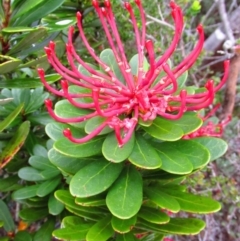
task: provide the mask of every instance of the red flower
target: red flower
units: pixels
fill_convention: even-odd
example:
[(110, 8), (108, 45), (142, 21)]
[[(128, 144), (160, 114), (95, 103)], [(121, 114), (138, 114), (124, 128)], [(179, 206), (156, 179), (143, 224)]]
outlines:
[[(204, 35), (202, 25), (198, 26), (199, 40), (192, 52), (179, 64), (175, 67), (171, 69), (167, 62), (175, 50), (180, 40), (183, 28), (183, 17), (182, 12), (178, 5), (171, 1), (170, 6), (172, 10), (172, 15), (175, 25), (175, 30), (172, 42), (161, 58), (155, 58), (154, 45), (151, 40), (146, 40), (146, 23), (144, 11), (140, 0), (134, 0), (140, 13), (142, 23), (141, 32), (139, 28), (131, 5), (127, 2), (124, 3), (125, 9), (129, 12), (135, 35), (138, 58), (138, 73), (136, 77), (131, 73), (131, 69), (125, 53), (123, 44), (121, 40), (109, 0), (104, 0), (105, 7), (100, 7), (97, 0), (93, 0), (92, 3), (98, 15), (107, 38), (110, 47), (118, 64), (121, 73), (124, 78), (124, 82), (117, 78), (112, 69), (97, 56), (87, 40), (83, 30), (81, 13), (77, 12), (77, 24), (81, 38), (93, 60), (98, 63), (101, 68), (104, 72), (99, 71), (89, 65), (77, 54), (72, 42), (74, 27), (69, 28), (68, 41), (66, 47), (67, 57), (70, 69), (62, 64), (61, 64), (55, 53), (55, 45), (52, 41), (45, 49), (48, 59), (53, 68), (64, 78), (61, 82), (62, 90), (57, 90), (51, 87), (46, 81), (44, 77), (44, 70), (38, 69), (41, 80), (47, 89), (54, 94), (65, 98), (73, 105), (79, 108), (92, 109), (92, 113), (85, 116), (70, 118), (62, 118), (56, 115), (52, 108), (52, 102), (46, 99), (46, 106), (51, 116), (57, 121), (66, 123), (79, 122), (84, 121), (96, 116), (104, 117), (105, 121), (86, 137), (78, 139), (73, 137), (69, 129), (64, 131), (64, 135), (73, 142), (78, 143), (82, 143), (87, 141), (99, 134), (106, 126), (113, 128), (120, 146), (126, 143), (131, 137), (140, 118), (144, 121), (153, 120), (158, 116), (170, 119), (179, 119), (185, 111), (199, 110), (208, 106), (212, 103), (215, 93), (222, 87), (226, 80), (229, 67), (229, 61), (224, 62), (225, 73), (221, 82), (216, 87), (211, 79), (205, 85), (206, 91), (202, 93), (192, 94), (188, 94), (186, 90), (178, 90), (177, 78), (190, 68), (194, 64), (202, 49), (204, 41)], [(68, 84), (71, 84), (86, 88), (90, 90), (90, 94), (75, 94), (68, 91)], [(91, 98), (93, 102), (89, 103), (79, 102), (74, 98), (87, 98)], [(88, 76), (77, 69), (76, 62), (88, 71)], [(144, 69), (145, 54), (148, 55), (149, 66), (148, 71)], [(164, 77), (158, 79), (160, 73), (164, 73)]]
[(188, 139), (205, 136), (220, 137), (223, 135), (224, 128), (231, 120), (231, 116), (221, 121), (216, 124), (213, 122), (208, 120), (217, 110), (220, 106), (220, 104), (217, 104), (206, 116), (202, 117), (200, 116), (204, 123), (205, 121), (204, 125), (194, 132), (184, 136), (183, 137), (182, 139)]

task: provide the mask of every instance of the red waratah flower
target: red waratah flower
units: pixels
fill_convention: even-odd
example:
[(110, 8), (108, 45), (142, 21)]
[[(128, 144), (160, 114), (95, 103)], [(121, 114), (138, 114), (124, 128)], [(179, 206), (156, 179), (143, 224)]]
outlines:
[(221, 137), (223, 134), (224, 129), (228, 124), (231, 120), (231, 116), (229, 116), (225, 119), (221, 121), (220, 120), (217, 124), (212, 121), (209, 120), (210, 116), (211, 118), (220, 106), (220, 104), (217, 104), (207, 115), (203, 117), (199, 116), (202, 119), (204, 123), (204, 125), (202, 126), (197, 130), (192, 133), (189, 134), (182, 137), (182, 139), (190, 139), (198, 137), (208, 136), (215, 137)]
[[(174, 34), (171, 45), (160, 58), (155, 56), (153, 42), (146, 39), (146, 23), (144, 11), (140, 0), (135, 0), (141, 16), (141, 32), (138, 27), (137, 22), (131, 5), (128, 1), (124, 3), (125, 8), (128, 12), (132, 23), (135, 35), (138, 60), (138, 71), (137, 75), (133, 75), (124, 50), (124, 46), (121, 41), (114, 15), (112, 11), (110, 0), (104, 0), (104, 7), (100, 7), (97, 0), (93, 0), (92, 3), (98, 15), (107, 38), (109, 44), (124, 80), (123, 82), (116, 76), (114, 72), (94, 51), (87, 40), (83, 30), (81, 13), (77, 12), (77, 24), (81, 39), (93, 60), (98, 63), (103, 71), (97, 70), (87, 63), (77, 54), (72, 43), (74, 28), (70, 27), (68, 35), (68, 42), (66, 45), (66, 51), (69, 66), (64, 66), (57, 57), (55, 51), (55, 45), (52, 41), (45, 49), (49, 62), (53, 67), (63, 78), (61, 82), (62, 90), (57, 90), (51, 87), (46, 81), (44, 77), (44, 71), (41, 69), (38, 70), (41, 80), (47, 89), (54, 94), (65, 98), (73, 105), (79, 108), (89, 109), (93, 112), (84, 116), (69, 118), (63, 118), (56, 115), (52, 108), (52, 101), (46, 100), (46, 106), (51, 116), (57, 121), (65, 123), (81, 122), (97, 116), (105, 118), (105, 121), (89, 134), (86, 137), (78, 139), (72, 136), (71, 132), (68, 128), (64, 131), (64, 135), (71, 141), (75, 143), (84, 143), (97, 135), (107, 126), (114, 129), (120, 147), (129, 140), (137, 125), (139, 120), (146, 121), (152, 121), (158, 116), (173, 120), (180, 119), (185, 111), (192, 111), (199, 110), (208, 106), (212, 103), (215, 93), (222, 87), (226, 80), (228, 74), (229, 64), (228, 60), (224, 63), (225, 73), (220, 83), (215, 87), (213, 80), (208, 80), (205, 85), (206, 91), (201, 93), (192, 94), (188, 94), (186, 90), (178, 90), (177, 78), (190, 68), (194, 64), (202, 49), (204, 41), (204, 35), (202, 26), (198, 25), (199, 40), (193, 50), (183, 61), (173, 68), (169, 67), (168, 60), (174, 52), (180, 40), (183, 28), (183, 15), (181, 9), (171, 0), (170, 5), (175, 26)], [(68, 86), (72, 84), (78, 86), (88, 89), (90, 93), (83, 94), (69, 93)], [(149, 67), (146, 71), (144, 67), (145, 53), (148, 57)], [(84, 74), (78, 70), (77, 64), (82, 66), (89, 74)], [(80, 102), (79, 99), (83, 99), (87, 97), (92, 99), (91, 103)], [(159, 76), (163, 73), (164, 77), (159, 78)]]

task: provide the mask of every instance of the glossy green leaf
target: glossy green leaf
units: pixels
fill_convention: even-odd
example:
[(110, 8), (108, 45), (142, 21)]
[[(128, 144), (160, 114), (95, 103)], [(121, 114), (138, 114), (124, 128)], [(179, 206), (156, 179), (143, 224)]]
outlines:
[(67, 216), (63, 218), (61, 223), (61, 227), (65, 228), (66, 227), (73, 227), (77, 225), (80, 225), (86, 223), (84, 219), (80, 217), (74, 216)]
[(36, 196), (37, 189), (39, 188), (39, 185), (34, 185), (30, 186), (26, 186), (14, 192), (13, 191), (12, 198), (15, 200), (20, 200), (30, 198)]
[(41, 156), (37, 156), (33, 155), (35, 156), (31, 156), (28, 161), (31, 166), (36, 169), (41, 170), (55, 169), (55, 168), (52, 164), (48, 159), (48, 158)]
[(208, 197), (201, 196), (188, 193), (182, 192), (181, 191), (168, 188), (162, 188), (162, 191), (166, 193), (176, 200), (178, 201), (181, 210), (189, 212), (205, 214), (220, 211), (221, 207), (220, 203)]
[(137, 239), (135, 235), (131, 232), (123, 234), (117, 234), (116, 239), (116, 241), (137, 241), (140, 239)]
[(58, 200), (64, 204), (68, 209), (68, 207), (81, 211), (85, 213), (100, 214), (102, 215), (104, 212), (105, 211), (101, 208), (95, 207), (91, 207), (83, 206), (76, 204), (75, 199), (68, 191), (64, 190), (57, 190), (54, 194), (57, 199)]
[(141, 206), (143, 197), (142, 190), (142, 179), (138, 171), (132, 166), (127, 166), (122, 172), (118, 179), (110, 189), (107, 195), (106, 200), (107, 205), (111, 213), (115, 216), (121, 219), (128, 219), (134, 216), (139, 210)]
[(198, 138), (195, 138), (191, 140), (194, 141), (204, 146), (210, 153), (210, 161), (211, 161), (215, 160), (223, 155), (224, 155), (227, 150), (228, 146), (226, 142), (223, 140), (218, 138), (212, 137), (202, 137)]
[(193, 166), (189, 159), (183, 154), (170, 145), (162, 143), (157, 143), (159, 144), (154, 144), (156, 150), (162, 161), (162, 164), (161, 169), (167, 172), (175, 174), (179, 174), (179, 175), (183, 174), (187, 174), (192, 172), (193, 168)]
[(157, 117), (152, 123), (152, 125), (148, 127), (142, 127), (147, 133), (157, 139), (165, 141), (175, 141), (180, 139), (183, 135), (184, 134), (182, 129), (177, 125), (176, 125), (174, 121), (167, 120), (159, 117)]
[(208, 150), (202, 145), (198, 143), (191, 140), (180, 140), (175, 142), (169, 143), (165, 142), (161, 144), (161, 147), (165, 145), (169, 145), (178, 151), (185, 155), (192, 164), (193, 165), (193, 169), (196, 169), (204, 167), (209, 162), (210, 158), (210, 154)]
[[(74, 106), (66, 100), (60, 100), (62, 101), (58, 101), (55, 106), (55, 111), (56, 115), (60, 117), (65, 118), (79, 117), (84, 116), (93, 112), (87, 109), (79, 108)], [(80, 128), (84, 128), (86, 121), (81, 122), (77, 123), (72, 123), (69, 121), (68, 123), (72, 125)]]
[(41, 39), (47, 36), (47, 29), (45, 28), (39, 28), (32, 31), (28, 33), (28, 34), (24, 36), (22, 40), (15, 45), (14, 46), (14, 47), (7, 53), (12, 55), (17, 53), (29, 47), (30, 47)]
[(47, 124), (46, 128), (45, 129), (48, 136), (55, 141), (64, 137), (63, 135), (63, 131), (67, 128), (70, 128), (71, 131), (73, 136), (80, 137), (86, 135), (83, 131), (78, 129), (78, 128), (73, 127), (67, 124), (60, 123), (54, 122)]
[(45, 223), (41, 225), (40, 229), (35, 233), (33, 237), (33, 241), (51, 241), (52, 239), (52, 233), (55, 227), (55, 220), (53, 219), (48, 219)]
[(48, 200), (48, 210), (51, 215), (55, 216), (60, 214), (64, 209), (64, 204), (59, 201), (55, 198), (54, 194), (51, 194)]
[[(33, 88), (42, 87), (42, 83), (39, 77), (35, 78), (33, 78), (29, 77), (29, 78), (16, 79), (6, 80), (1, 80), (0, 83), (0, 88)], [(56, 74), (51, 74), (53, 75), (46, 75), (45, 78), (48, 83), (51, 84), (57, 81), (61, 78), (60, 75)]]
[(169, 222), (167, 224), (159, 225), (151, 223), (141, 220), (141, 224), (139, 225), (139, 229), (141, 226), (145, 228), (144, 229), (162, 233), (176, 234), (181, 235), (193, 235), (197, 234), (204, 229), (205, 225), (204, 221), (194, 218), (171, 218)]
[(160, 158), (154, 147), (151, 146), (142, 136), (138, 135), (137, 135), (135, 139), (135, 143), (132, 152), (128, 158), (130, 162), (138, 167), (146, 169), (155, 169), (160, 167), (162, 163)]
[(30, 167), (24, 167), (19, 170), (18, 175), (21, 179), (28, 181), (42, 181), (47, 179), (42, 176), (40, 171), (34, 168)]
[(22, 187), (18, 184), (19, 179), (20, 180), (18, 176), (16, 175), (12, 175), (14, 176), (10, 176), (6, 178), (1, 178), (0, 181), (0, 192), (5, 192), (12, 191), (18, 189), (18, 187)]
[(9, 126), (14, 120), (22, 110), (23, 108), (23, 104), (20, 105), (13, 111), (1, 122), (0, 123), (0, 132), (1, 132)]
[(188, 75), (188, 71), (185, 71), (181, 76), (177, 78), (178, 88), (181, 88), (185, 86), (185, 82), (187, 81)]
[(109, 188), (117, 178), (121, 172), (124, 165), (120, 164), (114, 164), (108, 161), (99, 159), (87, 165), (81, 169), (75, 174), (71, 180), (70, 185), (70, 191), (73, 196), (80, 197), (86, 197), (93, 196), (102, 192)]
[[(90, 119), (86, 122), (85, 128), (85, 132), (88, 134), (89, 134), (94, 130), (106, 120), (107, 119), (99, 116), (95, 116), (97, 117), (94, 117)], [(112, 129), (107, 126), (97, 135), (103, 135), (109, 133), (113, 131), (113, 129)]]
[(97, 154), (101, 153), (102, 144), (105, 138), (101, 136), (97, 137), (96, 137), (87, 142), (80, 144), (76, 144), (70, 141), (66, 138), (59, 139), (59, 140), (54, 143), (54, 149), (56, 149), (56, 150), (64, 155), (72, 157), (80, 158), (93, 156)]
[(105, 206), (106, 204), (105, 196), (102, 194), (100, 194), (98, 195), (93, 196), (84, 198), (77, 197), (75, 200), (75, 203), (79, 205), (86, 206)]
[(150, 233), (150, 234), (142, 238), (141, 241), (164, 241), (165, 234), (164, 236), (164, 234), (160, 234), (155, 232), (154, 233)]
[(168, 210), (174, 213), (176, 213), (180, 211), (180, 206), (177, 200), (164, 192), (155, 187), (148, 187), (144, 189), (144, 191), (149, 199), (153, 202), (160, 207)]
[(21, 231), (17, 232), (14, 238), (14, 241), (32, 241), (32, 237), (29, 232), (25, 231)]
[(119, 67), (119, 65), (116, 60), (115, 56), (112, 50), (110, 49), (105, 49), (101, 52), (100, 57), (100, 59), (112, 70), (118, 80), (119, 80), (123, 83), (125, 83), (125, 81), (121, 71)]
[(0, 169), (6, 165), (14, 156), (18, 151), (24, 143), (24, 142), (28, 135), (30, 128), (30, 123), (27, 121), (26, 121), (21, 124), (16, 132), (10, 141), (8, 141), (8, 143), (6, 147), (5, 147), (0, 155)]
[(0, 199), (0, 220), (3, 221), (3, 225), (4, 229), (8, 232), (14, 231), (15, 229), (15, 225), (11, 214), (6, 204)]
[(91, 213), (81, 210), (77, 209), (67, 206), (66, 205), (66, 209), (70, 212), (80, 217), (85, 218), (83, 219), (90, 221), (88, 220), (93, 221), (98, 221), (102, 216), (102, 214), (97, 214)]
[(103, 154), (106, 159), (112, 162), (117, 163), (121, 162), (127, 159), (131, 153), (133, 149), (135, 141), (135, 137), (134, 132), (130, 139), (123, 147), (119, 147), (119, 144), (116, 138), (115, 133), (110, 133), (103, 142), (102, 151)]
[(202, 120), (202, 119), (197, 116), (197, 113), (193, 112), (185, 112), (183, 116), (180, 119), (176, 120), (173, 121), (174, 124), (181, 128), (184, 134), (185, 135), (191, 133), (195, 131), (199, 128), (201, 127), (203, 121)]
[(113, 216), (111, 220), (111, 223), (112, 227), (116, 232), (121, 233), (121, 234), (130, 232), (131, 230), (134, 226), (137, 220), (136, 216), (131, 217), (133, 218), (127, 219), (120, 219), (114, 216)]
[(61, 180), (61, 177), (59, 176), (53, 179), (48, 180), (40, 184), (39, 189), (38, 187), (36, 195), (40, 197), (43, 197), (51, 193), (51, 192), (55, 190), (55, 189), (59, 184)]
[(5, 74), (15, 70), (22, 62), (21, 60), (13, 58), (9, 56), (4, 56), (0, 55), (0, 57), (6, 59), (6, 61), (0, 64), (0, 74)]
[(165, 213), (161, 211), (158, 209), (145, 206), (142, 206), (139, 212), (138, 213), (138, 217), (139, 217), (149, 222), (159, 224), (163, 224), (169, 222), (170, 220), (169, 216)]
[(92, 224), (85, 223), (85, 224), (76, 225), (71, 227), (68, 227), (60, 229), (55, 230), (52, 235), (56, 238), (62, 240), (80, 241), (85, 241), (86, 239), (86, 235), (89, 229), (90, 227), (91, 229)]
[[(24, 15), (22, 15), (14, 25), (17, 26), (22, 26), (30, 24), (35, 21), (40, 19), (48, 14), (52, 12), (63, 4), (64, 0), (54, 1), (56, 0), (46, 0), (42, 1), (37, 5), (27, 10)], [(27, 4), (26, 7), (28, 6)]]
[(105, 217), (92, 226), (89, 230), (86, 237), (86, 241), (97, 241), (95, 240), (102, 241), (106, 241), (114, 234), (114, 230), (112, 228), (111, 224), (111, 220), (112, 216), (109, 215)]
[(28, 32), (36, 30), (36, 28), (32, 27), (28, 27), (20, 26), (18, 27), (7, 27), (2, 29), (2, 32), (5, 33), (19, 33)]
[[(138, 76), (139, 68), (139, 54), (134, 55), (131, 59), (130, 58), (129, 64), (131, 68), (131, 72), (134, 76)], [(147, 72), (147, 71), (149, 68), (149, 64), (145, 56), (143, 58), (143, 71), (146, 72)]]
[(40, 173), (46, 180), (49, 179), (59, 176), (59, 175), (61, 172), (56, 168), (52, 168), (50, 169), (41, 171), (41, 173)]
[(54, 165), (59, 169), (62, 171), (71, 175), (73, 175), (79, 171), (82, 168), (88, 164), (92, 162), (92, 160), (86, 159), (80, 158), (82, 159), (66, 156), (58, 152), (54, 149), (50, 149), (49, 153), (48, 151), (49, 159), (53, 165)]
[(45, 218), (48, 214), (48, 209), (46, 208), (24, 208), (26, 209), (22, 209), (19, 213), (19, 217), (24, 220), (27, 221), (32, 221), (32, 222)]

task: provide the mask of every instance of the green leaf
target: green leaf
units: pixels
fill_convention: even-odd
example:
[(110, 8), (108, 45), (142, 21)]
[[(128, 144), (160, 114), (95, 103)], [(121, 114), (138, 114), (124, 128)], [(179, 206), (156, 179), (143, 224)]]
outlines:
[(85, 224), (76, 225), (71, 227), (68, 227), (60, 229), (53, 231), (53, 233), (52, 235), (56, 238), (60, 240), (64, 240), (79, 241), (85, 241), (86, 239), (86, 235), (89, 229), (90, 227), (91, 229), (92, 224), (85, 223)]
[(178, 88), (183, 88), (185, 85), (186, 80), (187, 82), (188, 75), (188, 71), (185, 71), (181, 76), (177, 78)]
[(73, 127), (67, 124), (53, 122), (48, 124), (47, 125), (45, 129), (48, 136), (55, 141), (64, 137), (63, 132), (66, 128), (70, 128), (71, 131), (73, 136), (77, 136), (81, 137), (85, 135), (85, 133), (83, 131)]
[(204, 146), (210, 153), (210, 161), (216, 160), (218, 158), (225, 154), (225, 151), (226, 153), (228, 147), (227, 143), (223, 140), (218, 138), (212, 137), (202, 137), (198, 138), (195, 138), (191, 140), (195, 142), (196, 142)]
[(201, 196), (188, 193), (182, 192), (178, 190), (174, 190), (169, 188), (162, 188), (162, 191), (166, 193), (176, 200), (177, 200), (180, 205), (180, 209), (184, 211), (204, 214), (211, 213), (219, 211), (221, 207), (220, 203), (208, 197)]
[(28, 32), (36, 30), (36, 28), (30, 27), (21, 26), (17, 27), (7, 27), (2, 29), (2, 32), (5, 33), (19, 33)]
[(63, 204), (55, 198), (54, 194), (51, 194), (48, 201), (48, 209), (50, 214), (54, 216), (59, 215), (64, 209), (64, 204)]
[(152, 125), (148, 127), (142, 127), (148, 134), (157, 139), (165, 141), (175, 141), (181, 138), (183, 135), (184, 134), (182, 129), (177, 125), (176, 125), (174, 121), (171, 121), (158, 117), (152, 122)]
[(66, 156), (58, 152), (54, 149), (50, 149), (49, 153), (48, 151), (49, 159), (53, 165), (54, 165), (59, 169), (62, 171), (71, 175), (73, 175), (79, 171), (82, 168), (88, 164), (92, 162), (92, 160), (86, 159), (80, 158), (82, 159)]
[(163, 224), (169, 222), (170, 220), (169, 216), (165, 213), (161, 211), (158, 209), (145, 206), (142, 206), (139, 212), (138, 213), (138, 217), (139, 217), (149, 222), (159, 224)]
[(19, 213), (19, 217), (24, 220), (26, 221), (30, 221), (32, 222), (45, 218), (48, 214), (48, 209), (46, 208), (24, 208), (26, 209), (22, 209)]
[(0, 64), (0, 74), (5, 74), (15, 70), (22, 62), (20, 59), (13, 58), (9, 56), (6, 56), (0, 55), (1, 59), (6, 59), (6, 61)]
[(101, 52), (100, 57), (100, 59), (112, 70), (118, 80), (119, 80), (123, 83), (125, 83), (125, 81), (121, 71), (119, 67), (119, 65), (116, 60), (115, 56), (112, 50), (110, 49), (105, 49)]
[[(129, 63), (131, 68), (132, 75), (137, 76), (138, 76), (139, 68), (139, 54), (134, 55), (132, 58), (131, 58)], [(147, 71), (149, 68), (149, 64), (145, 56), (144, 55), (143, 62), (143, 71), (146, 72), (147, 72)]]
[(55, 189), (59, 184), (61, 180), (61, 177), (59, 176), (53, 179), (48, 180), (42, 183), (37, 190), (37, 191), (36, 195), (40, 197), (43, 197), (49, 194), (53, 191), (55, 190)]
[(123, 147), (119, 147), (119, 144), (116, 138), (115, 133), (110, 133), (103, 142), (102, 151), (103, 154), (106, 159), (112, 162), (117, 163), (124, 161), (128, 158), (131, 153), (134, 146), (135, 138), (134, 132), (130, 139)]
[(40, 171), (34, 168), (30, 167), (24, 167), (19, 170), (18, 175), (21, 179), (28, 181), (42, 181), (47, 179), (42, 176)]
[(99, 160), (95, 161), (87, 165), (81, 169), (75, 174), (71, 180), (70, 185), (70, 191), (73, 196), (80, 197), (86, 197), (93, 196), (102, 192), (103, 192), (110, 187), (117, 178), (121, 172), (124, 165), (120, 164), (114, 164), (108, 161), (99, 159), (101, 160)]
[(15, 225), (11, 214), (6, 204), (0, 199), (0, 220), (3, 221), (4, 225), (3, 224), (4, 229), (8, 232), (11, 232), (15, 230)]
[(14, 241), (32, 241), (32, 237), (29, 232), (25, 231), (21, 231), (17, 232), (17, 233), (14, 238)]
[(12, 175), (14, 176), (10, 176), (6, 178), (1, 178), (0, 181), (0, 192), (5, 192), (12, 191), (16, 189), (18, 189), (18, 187), (22, 187), (18, 184), (17, 184), (20, 179), (19, 178), (17, 175)]
[(95, 240), (102, 241), (107, 241), (114, 233), (114, 231), (111, 226), (111, 220), (112, 216), (109, 215), (105, 217), (92, 226), (89, 230), (86, 237), (86, 241), (97, 241)]
[(31, 166), (36, 169), (41, 170), (55, 169), (55, 168), (52, 164), (48, 159), (48, 158), (41, 156), (34, 155), (33, 157), (32, 155), (28, 161)]
[(105, 138), (106, 137), (98, 136), (100, 137), (96, 137), (85, 143), (79, 144), (77, 144), (73, 143), (66, 138), (59, 139), (59, 140), (54, 143), (54, 149), (56, 149), (56, 150), (64, 155), (77, 158), (88, 157), (93, 156), (97, 154), (101, 153), (102, 144)]
[(104, 212), (105, 211), (101, 208), (95, 207), (91, 207), (81, 206), (77, 204), (76, 205), (75, 199), (68, 191), (64, 190), (57, 190), (54, 194), (57, 199), (65, 205), (68, 209), (69, 207), (82, 212), (85, 213), (97, 214), (101, 214), (101, 216)]
[[(8, 80), (1, 80), (0, 83), (0, 88), (33, 88), (42, 87), (42, 83), (39, 77), (35, 78), (34, 78), (28, 77), (30, 78), (25, 78), (17, 79), (19, 78)], [(49, 85), (57, 81), (61, 78), (60, 75), (56, 74), (51, 74), (53, 75), (46, 75), (45, 78)]]
[(162, 163), (160, 158), (158, 154), (155, 150), (142, 136), (138, 135), (137, 135), (135, 140), (135, 144), (131, 154), (130, 154), (129, 158), (128, 158), (130, 162), (138, 167), (146, 169), (155, 169), (160, 167)]
[(27, 47), (32, 47), (32, 44), (34, 44), (39, 41), (39, 39), (45, 38), (47, 35), (47, 29), (42, 27), (41, 28), (35, 29), (36, 30), (30, 32), (26, 35), (24, 36), (22, 40), (15, 45), (14, 46), (8, 53), (9, 55), (13, 55), (16, 54), (24, 49), (29, 48)]
[(163, 192), (158, 188), (154, 187), (146, 187), (144, 190), (144, 192), (150, 200), (160, 207), (172, 211), (170, 212), (176, 213), (180, 211), (180, 206), (177, 200), (169, 195)]
[(208, 150), (202, 145), (198, 143), (191, 140), (180, 140), (175, 142), (169, 143), (161, 143), (164, 145), (170, 145), (175, 149), (185, 155), (192, 164), (193, 165), (193, 169), (196, 169), (204, 167), (209, 162), (210, 158), (210, 154)]
[(13, 191), (12, 198), (15, 200), (19, 200), (26, 199), (36, 196), (37, 189), (39, 188), (39, 185), (34, 185), (30, 186), (26, 186), (14, 192)]
[(123, 234), (117, 234), (116, 241), (138, 241), (138, 240), (135, 235), (131, 232)]
[[(85, 132), (88, 134), (89, 134), (94, 130), (106, 120), (107, 119), (99, 116), (95, 116), (97, 117), (94, 117), (90, 119), (86, 122), (85, 128)], [(113, 131), (114, 130), (107, 126), (97, 135), (103, 135), (109, 133)]]
[(106, 204), (105, 196), (101, 194), (98, 195), (90, 197), (84, 198), (77, 197), (75, 200), (75, 203), (79, 205), (86, 206), (105, 206)]
[[(55, 112), (57, 116), (64, 118), (68, 118), (85, 116), (86, 115), (91, 113), (93, 112), (87, 109), (79, 108), (74, 106), (66, 100), (60, 100), (62, 101), (58, 101), (55, 106)], [(86, 121), (81, 122), (77, 123), (70, 123), (70, 120), (68, 123), (73, 126), (80, 128), (84, 128)]]
[(76, 216), (66, 216), (68, 217), (64, 217), (61, 223), (61, 227), (65, 228), (66, 227), (73, 227), (77, 225), (80, 225), (86, 223), (84, 219)]
[(127, 166), (122, 172), (118, 179), (110, 189), (107, 195), (106, 200), (107, 205), (111, 213), (115, 216), (121, 219), (128, 219), (134, 216), (139, 210), (141, 206), (143, 197), (142, 192), (142, 179), (138, 171), (132, 166)]
[(116, 232), (121, 233), (121, 234), (130, 232), (132, 228), (133, 228), (137, 220), (136, 216), (131, 217), (133, 218), (127, 219), (120, 219), (114, 216), (113, 215), (111, 222), (112, 227)]
[[(63, 4), (64, 0), (54, 1), (56, 0), (45, 0), (43, 1), (26, 11), (23, 8), (22, 12), (25, 12), (25, 14), (21, 16), (18, 20), (14, 25), (17, 26), (24, 26), (32, 23), (33, 22), (38, 20), (52, 12)], [(28, 5), (27, 3), (26, 8)], [(33, 6), (32, 3), (31, 5)]]
[(52, 239), (52, 233), (55, 227), (55, 221), (54, 219), (50, 219), (45, 222), (45, 223), (41, 225), (40, 229), (35, 233), (33, 237), (33, 241), (51, 241)]
[(184, 134), (185, 135), (186, 135), (195, 131), (201, 127), (203, 121), (202, 120), (202, 119), (197, 116), (197, 113), (193, 112), (185, 112), (183, 116), (180, 119), (176, 120), (173, 121), (174, 124), (181, 128)]
[(95, 221), (100, 221), (98, 220), (102, 217), (102, 213), (101, 215), (99, 214), (90, 213), (85, 211), (73, 208), (69, 206), (66, 206), (66, 209), (70, 212), (80, 217), (84, 218), (84, 219), (89, 221), (89, 220), (97, 222)]
[(148, 235), (141, 239), (141, 241), (164, 241), (165, 234), (164, 236), (164, 234), (160, 234), (155, 232), (153, 233), (152, 233)]
[(137, 227), (141, 228), (144, 227), (144, 229), (149, 230), (149, 229), (156, 232), (173, 234), (184, 235), (195, 235), (197, 234), (204, 229), (205, 225), (204, 221), (194, 218), (171, 218), (169, 223), (163, 225), (159, 225), (151, 223), (141, 220), (141, 224)]
[(192, 164), (186, 156), (172, 146), (163, 142), (163, 143), (154, 144), (156, 150), (162, 161), (162, 164), (161, 169), (167, 172), (175, 174), (186, 174), (191, 173), (193, 169), (193, 165)]
[(13, 111), (1, 122), (0, 123), (0, 132), (1, 132), (7, 128), (13, 121), (18, 115), (22, 110), (23, 108), (23, 104), (20, 105)]
[(10, 141), (8, 141), (8, 143), (6, 147), (5, 147), (0, 155), (0, 169), (6, 165), (14, 156), (18, 151), (24, 143), (24, 142), (28, 135), (30, 127), (30, 123), (27, 121), (26, 121), (21, 124), (16, 132)]
[(41, 174), (46, 180), (49, 179), (59, 176), (60, 172), (57, 168), (50, 168), (52, 169), (45, 170), (41, 172)]

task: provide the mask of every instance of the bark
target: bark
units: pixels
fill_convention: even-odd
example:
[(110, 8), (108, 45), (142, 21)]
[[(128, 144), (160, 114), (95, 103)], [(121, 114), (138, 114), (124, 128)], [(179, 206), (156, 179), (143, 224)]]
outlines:
[(223, 105), (223, 109), (220, 118), (223, 119), (227, 118), (228, 116), (232, 116), (233, 111), (234, 109), (236, 93), (237, 83), (238, 78), (240, 71), (240, 54), (237, 54), (231, 59), (230, 64), (230, 69), (228, 79), (226, 85), (224, 100)]
[[(204, 44), (204, 48), (206, 51), (215, 52), (227, 38), (227, 34), (225, 32), (223, 24), (221, 24), (206, 40)], [(233, 33), (240, 33), (240, 6), (234, 10), (228, 17), (230, 18), (228, 19)], [(240, 37), (238, 36), (237, 36), (235, 37)]]

